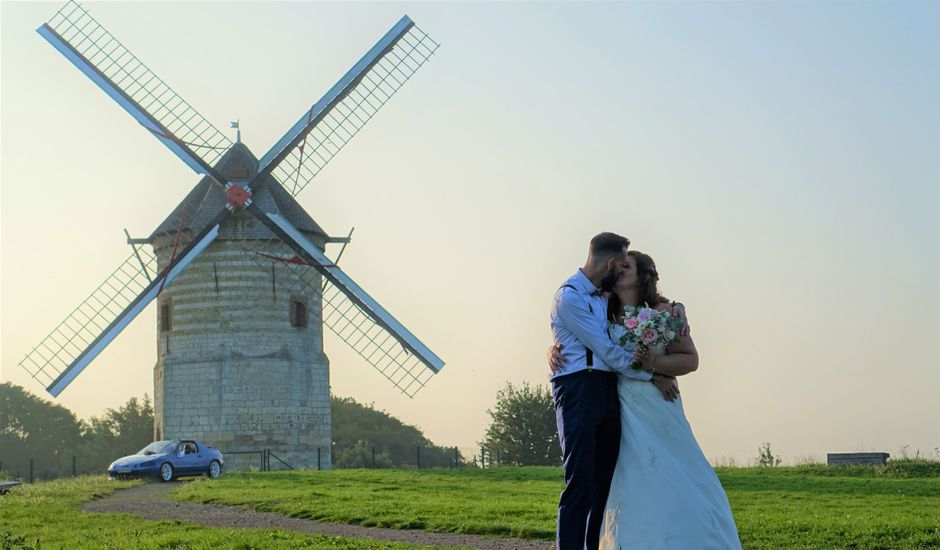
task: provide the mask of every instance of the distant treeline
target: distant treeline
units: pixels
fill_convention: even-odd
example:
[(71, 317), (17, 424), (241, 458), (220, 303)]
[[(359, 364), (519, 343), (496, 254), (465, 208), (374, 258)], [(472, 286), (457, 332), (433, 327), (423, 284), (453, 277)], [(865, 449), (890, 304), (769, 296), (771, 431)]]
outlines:
[(117, 409), (108, 409), (101, 417), (94, 417), (87, 421), (77, 418), (74, 413), (62, 406), (40, 398), (11, 383), (1, 383), (0, 388), (0, 469), (10, 475), (24, 477), (29, 473), (29, 459), (33, 459), (34, 477), (49, 478), (70, 474), (73, 470), (73, 456), (76, 473), (103, 472), (115, 458), (136, 452), (153, 440), (153, 412), (150, 398), (146, 395), (141, 399), (133, 398)]
[[(135, 453), (153, 440), (153, 411), (151, 399), (146, 394), (140, 399), (133, 397), (118, 409), (107, 409), (103, 415), (84, 421), (64, 407), (38, 397), (11, 383), (0, 383), (0, 471), (9, 476), (27, 477), (29, 470), (29, 460), (33, 459), (33, 470), (35, 478), (52, 478), (71, 474), (74, 466), (76, 473), (103, 473), (114, 458)], [(416, 427), (405, 424), (383, 411), (378, 411), (371, 405), (363, 405), (350, 398), (332, 397), (333, 466), (340, 468), (373, 467), (415, 467), (420, 457), (420, 467), (445, 467), (453, 465), (456, 459), (463, 465), (464, 457), (455, 455), (454, 449), (436, 446)]]
[(363, 405), (350, 398), (331, 397), (333, 447), (333, 466), (339, 468), (380, 467), (415, 467), (420, 456), (420, 467), (453, 467), (455, 459), (462, 465), (466, 462), (464, 457), (456, 455), (453, 447), (447, 448), (436, 446), (416, 427), (404, 423), (385, 412), (376, 410), (372, 405)]

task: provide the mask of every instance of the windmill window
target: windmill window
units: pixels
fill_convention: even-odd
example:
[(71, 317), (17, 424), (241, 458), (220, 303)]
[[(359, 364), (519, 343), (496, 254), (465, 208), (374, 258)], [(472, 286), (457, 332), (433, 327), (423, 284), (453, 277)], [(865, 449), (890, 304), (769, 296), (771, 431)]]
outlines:
[(292, 327), (303, 328), (307, 327), (308, 321), (308, 314), (305, 300), (292, 298), (291, 300), (290, 315), (291, 325)]
[(160, 304), (160, 313), (159, 317), (160, 325), (160, 332), (167, 332), (171, 331), (172, 327), (171, 310), (171, 304), (168, 300)]

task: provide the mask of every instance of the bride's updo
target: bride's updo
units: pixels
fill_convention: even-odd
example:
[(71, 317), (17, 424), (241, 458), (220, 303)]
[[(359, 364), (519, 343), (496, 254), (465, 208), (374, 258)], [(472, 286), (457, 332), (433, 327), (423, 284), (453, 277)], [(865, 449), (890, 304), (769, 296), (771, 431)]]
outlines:
[[(659, 276), (654, 261), (649, 255), (634, 250), (627, 253), (635, 260), (637, 275), (637, 287), (640, 305), (646, 307), (655, 307), (660, 304), (669, 302), (668, 298), (659, 293), (658, 284)], [(608, 300), (608, 317), (613, 320), (623, 315), (623, 305), (616, 293), (611, 293)]]

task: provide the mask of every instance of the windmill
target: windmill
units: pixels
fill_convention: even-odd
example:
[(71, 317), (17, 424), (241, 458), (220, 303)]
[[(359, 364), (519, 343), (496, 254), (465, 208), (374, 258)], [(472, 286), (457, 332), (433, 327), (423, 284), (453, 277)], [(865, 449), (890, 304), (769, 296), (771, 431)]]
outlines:
[(79, 4), (70, 0), (37, 32), (114, 100), (145, 129), (202, 178), (147, 239), (127, 239), (134, 251), (82, 303), (18, 363), (56, 397), (155, 299), (158, 311), (158, 356), (154, 371), (155, 438), (196, 437), (231, 451), (270, 448), (295, 467), (330, 466), (317, 450), (330, 447), (329, 361), (323, 351), (323, 327), (327, 327), (410, 398), (443, 366), (443, 362), (324, 253), (327, 242), (348, 243), (349, 238), (331, 238), (294, 199), (333, 157), (433, 54), (438, 45), (405, 15), (258, 160), (241, 141), (231, 142), (129, 51)]

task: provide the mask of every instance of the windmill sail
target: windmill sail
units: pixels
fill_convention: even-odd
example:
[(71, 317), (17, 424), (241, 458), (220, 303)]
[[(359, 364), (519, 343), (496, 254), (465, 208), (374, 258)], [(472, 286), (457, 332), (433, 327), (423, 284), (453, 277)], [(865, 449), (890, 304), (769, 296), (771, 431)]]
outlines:
[(78, 3), (70, 1), (36, 31), (41, 35), (195, 172), (216, 177), (211, 168), (231, 145), (231, 141), (194, 109), (125, 47)]
[(203, 230), (181, 253), (176, 260), (159, 274), (154, 276), (156, 259), (146, 251), (138, 260), (137, 251), (133, 254), (61, 323), (18, 364), (39, 381), (47, 384), (47, 392), (57, 397), (86, 366), (128, 325), (159, 293), (170, 282), (218, 236), (220, 224), (230, 213), (224, 208), (212, 225)]
[(259, 165), (259, 178), (269, 173), (274, 175), (291, 194), (296, 196), (336, 154), (433, 54), (439, 45), (417, 27), (409, 17), (405, 16), (317, 102), (295, 124), (261, 159)]
[[(284, 264), (316, 295), (321, 293), (323, 302), (323, 323), (355, 351), (407, 395), (413, 396), (431, 376), (443, 368), (445, 363), (383, 307), (282, 216), (248, 209), (276, 232), (284, 242), (291, 246), (307, 264), (288, 263)], [(321, 287), (318, 283), (319, 277), (313, 277), (312, 269), (320, 273), (325, 280)]]
[(49, 334), (18, 363), (37, 380), (45, 385), (50, 385), (107, 326), (143, 291), (156, 275), (156, 258), (146, 250), (139, 249), (140, 257), (133, 253)]

